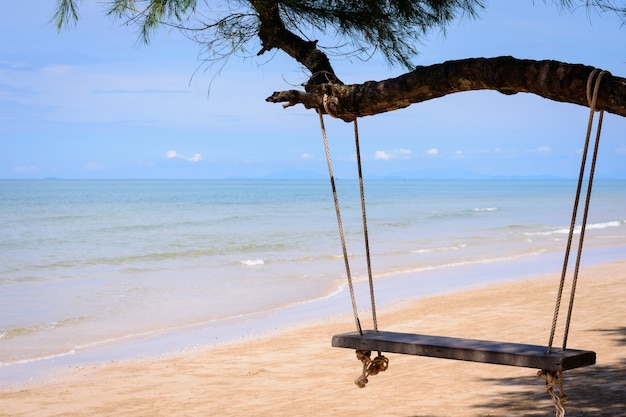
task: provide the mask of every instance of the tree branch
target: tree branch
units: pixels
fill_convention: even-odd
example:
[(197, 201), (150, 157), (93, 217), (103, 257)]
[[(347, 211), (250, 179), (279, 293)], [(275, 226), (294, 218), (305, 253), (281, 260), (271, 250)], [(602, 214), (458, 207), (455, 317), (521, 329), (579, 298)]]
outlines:
[(252, 0), (251, 3), (258, 15), (260, 26), (258, 34), (262, 44), (262, 48), (257, 55), (260, 55), (274, 48), (280, 49), (308, 69), (312, 75), (305, 87), (307, 91), (313, 86), (330, 82), (341, 84), (341, 82), (336, 76), (329, 59), (324, 53), (317, 48), (317, 41), (306, 41), (287, 29), (280, 15), (278, 1)]
[[(345, 121), (351, 121), (358, 117), (373, 115), (404, 108), (410, 105), (458, 92), (478, 90), (495, 90), (507, 95), (522, 92), (535, 94), (550, 100), (587, 106), (586, 88), (587, 80), (594, 67), (548, 60), (542, 61), (516, 59), (512, 57), (476, 58), (452, 61), (429, 66), (419, 66), (414, 70), (398, 77), (380, 81), (369, 81), (362, 84), (346, 85), (327, 83), (315, 87), (306, 92), (285, 91), (273, 93), (266, 101), (275, 103), (302, 104), (307, 108), (317, 108)], [(606, 74), (601, 81), (596, 108), (615, 114), (626, 117), (626, 79)]]

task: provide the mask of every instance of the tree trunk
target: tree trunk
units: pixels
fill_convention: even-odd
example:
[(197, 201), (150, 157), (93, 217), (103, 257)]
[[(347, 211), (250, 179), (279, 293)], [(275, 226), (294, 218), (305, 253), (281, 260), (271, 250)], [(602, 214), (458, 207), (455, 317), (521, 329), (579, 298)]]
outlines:
[[(491, 58), (475, 58), (446, 62), (429, 66), (420, 66), (410, 72), (395, 78), (350, 85), (327, 83), (307, 88), (307, 92), (296, 90), (277, 92), (267, 98), (267, 102), (282, 103), (286, 107), (301, 103), (307, 108), (316, 108), (345, 121), (351, 121), (358, 117), (373, 115), (404, 108), (412, 104), (463, 91), (484, 90), (495, 90), (507, 95), (521, 92), (532, 93), (551, 100), (589, 106), (586, 91), (588, 78), (595, 67), (552, 61), (523, 60), (510, 57)], [(596, 108), (622, 116), (626, 116), (626, 79), (606, 73), (601, 81)]]

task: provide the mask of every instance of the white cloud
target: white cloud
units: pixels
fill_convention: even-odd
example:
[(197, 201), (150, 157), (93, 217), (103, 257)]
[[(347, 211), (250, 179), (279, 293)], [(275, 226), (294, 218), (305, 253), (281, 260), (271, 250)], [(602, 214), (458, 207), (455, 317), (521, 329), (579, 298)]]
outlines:
[(191, 162), (198, 162), (202, 160), (202, 158), (201, 154), (197, 153), (195, 154), (191, 157), (187, 157), (181, 154), (180, 154), (174, 150), (171, 150), (166, 153), (167, 158), (170, 159), (180, 159)]
[(14, 166), (12, 169), (13, 172), (18, 173), (32, 173), (38, 171), (38, 168), (35, 166)]
[(436, 148), (432, 148), (427, 151), (426, 150), (426, 154), (431, 155), (438, 155), (439, 153), (438, 149)]
[(394, 158), (408, 159), (412, 156), (413, 152), (409, 149), (399, 148), (401, 149), (395, 149), (389, 152), (382, 150), (376, 151), (374, 157), (375, 160), (388, 160)]
[(13, 62), (13, 61), (4, 60), (0, 60), (0, 66), (14, 70), (18, 70), (30, 68), (32, 66), (25, 62), (17, 61)]
[(546, 152), (550, 152), (551, 150), (552, 149), (548, 146), (541, 146), (536, 149), (537, 152), (545, 153)]
[(40, 68), (40, 72), (47, 74), (65, 75), (74, 72), (74, 70), (78, 68), (78, 67), (70, 65), (51, 65)]
[(394, 157), (398, 157), (402, 159), (410, 159), (412, 155), (412, 151), (408, 149), (400, 148), (402, 149), (397, 149), (392, 151), (392, 153)]
[(306, 153), (302, 153), (300, 156), (301, 159), (313, 159), (315, 155), (308, 153), (304, 152)]
[(93, 171), (101, 170), (105, 168), (101, 163), (93, 161), (86, 163), (83, 167), (83, 169)]
[(375, 154), (374, 159), (379, 160), (386, 160), (391, 159), (392, 155), (384, 151), (376, 151)]

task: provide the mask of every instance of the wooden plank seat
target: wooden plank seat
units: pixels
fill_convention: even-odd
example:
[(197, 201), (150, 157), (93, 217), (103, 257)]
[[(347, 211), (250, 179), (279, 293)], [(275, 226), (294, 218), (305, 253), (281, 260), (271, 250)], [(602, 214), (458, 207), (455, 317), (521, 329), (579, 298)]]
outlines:
[(357, 332), (353, 332), (334, 335), (332, 339), (332, 346), (347, 348), (432, 357), (532, 368), (550, 371), (563, 371), (595, 364), (597, 355), (593, 351), (554, 348), (550, 353), (546, 353), (548, 347), (534, 345), (426, 335), (366, 330), (361, 336)]

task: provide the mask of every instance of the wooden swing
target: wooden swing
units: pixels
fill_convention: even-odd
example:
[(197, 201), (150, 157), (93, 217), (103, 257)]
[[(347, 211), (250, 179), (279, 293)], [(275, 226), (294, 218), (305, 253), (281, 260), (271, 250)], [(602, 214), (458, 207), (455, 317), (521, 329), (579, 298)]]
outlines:
[[(577, 255), (571, 286), (569, 305), (561, 349), (553, 349), (553, 345), (577, 216), (597, 98), (600, 82), (606, 71), (593, 70), (587, 81), (587, 94), (590, 110), (587, 132), (568, 238), (549, 340), (547, 346), (405, 333), (378, 331), (370, 256), (357, 121), (353, 121), (361, 201), (365, 249), (370, 291), (373, 330), (363, 330), (360, 324), (348, 258), (331, 160), (322, 112), (318, 111), (327, 160), (346, 272), (356, 327), (356, 331), (334, 335), (331, 346), (355, 349), (363, 368), (362, 375), (354, 381), (360, 387), (365, 387), (369, 377), (387, 369), (388, 361), (383, 352), (432, 357), (539, 369), (538, 377), (546, 381), (548, 391), (553, 399), (557, 416), (565, 416), (561, 402), (562, 392), (562, 372), (568, 370), (595, 364), (597, 355), (592, 351), (567, 348), (567, 339), (570, 325), (594, 174), (603, 116), (603, 111), (600, 112), (588, 182)], [(555, 393), (553, 387), (558, 384), (561, 389), (561, 397)], [(378, 351), (378, 357), (371, 358), (371, 351)], [(332, 115), (326, 107), (326, 112)]]

